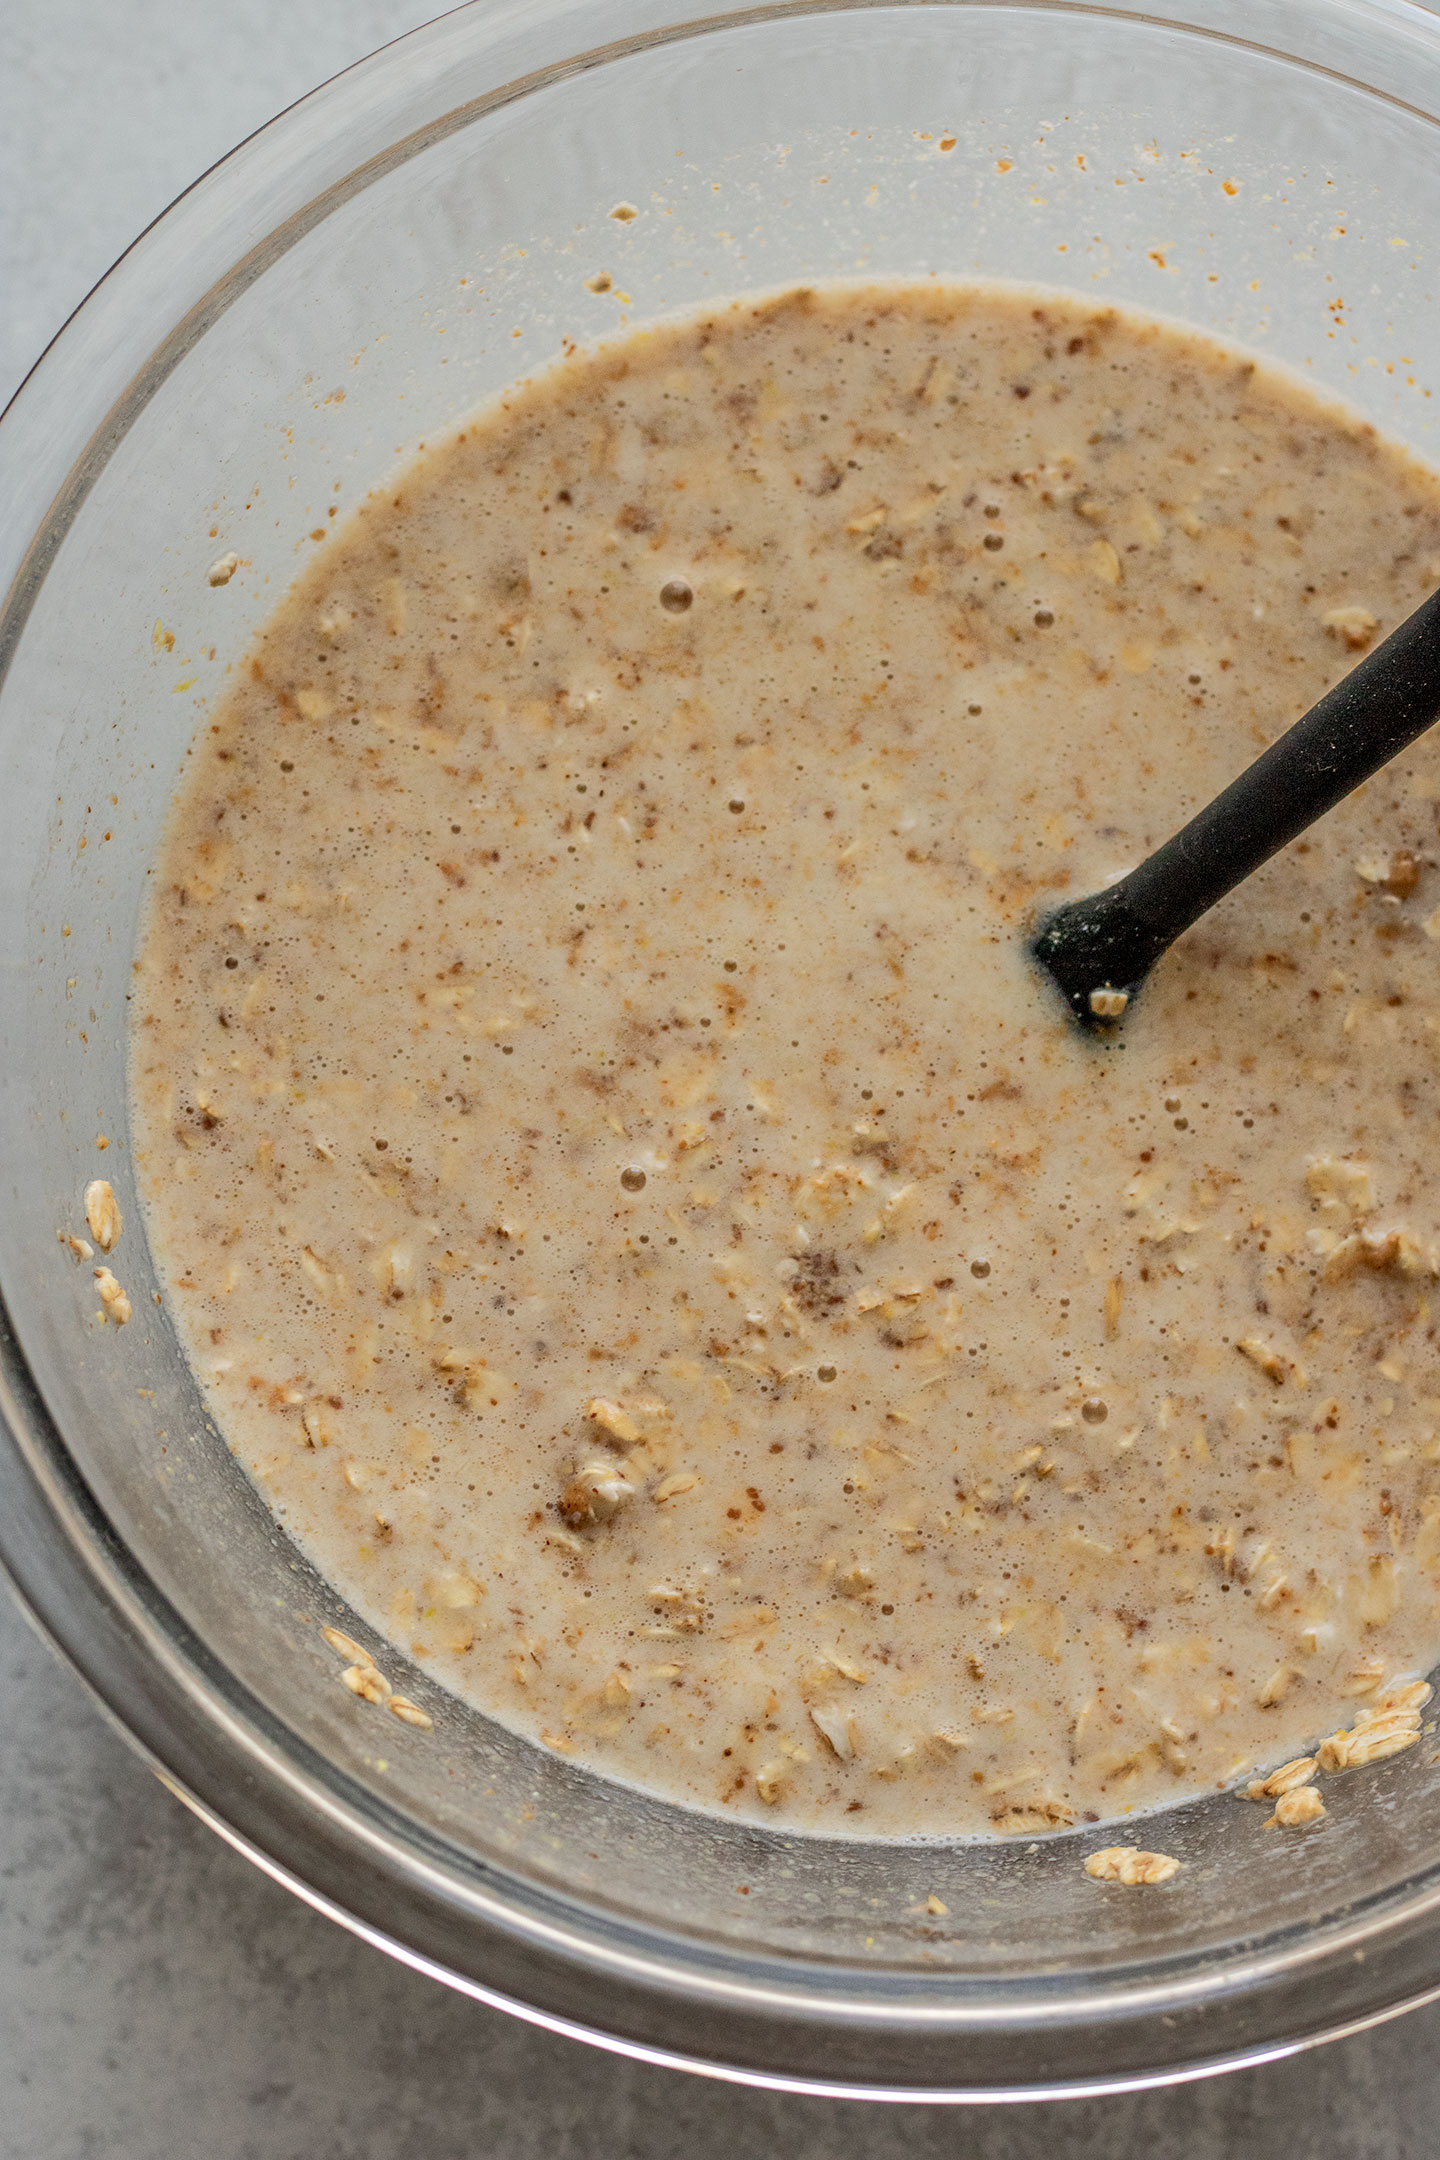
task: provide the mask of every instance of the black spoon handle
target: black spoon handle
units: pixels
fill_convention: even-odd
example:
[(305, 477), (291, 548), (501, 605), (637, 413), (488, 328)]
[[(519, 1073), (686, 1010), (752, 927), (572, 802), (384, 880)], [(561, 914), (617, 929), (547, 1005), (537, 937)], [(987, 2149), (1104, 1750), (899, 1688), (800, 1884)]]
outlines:
[[(1080, 1017), (1090, 1022), (1089, 992), (1102, 985), (1131, 990), (1168, 946), (1230, 891), (1440, 719), (1440, 593), (1434, 594), (1214, 800), (1126, 877), (1101, 893), (1061, 908), (1044, 926), (1034, 948)], [(1088, 979), (1072, 980), (1077, 964)]]

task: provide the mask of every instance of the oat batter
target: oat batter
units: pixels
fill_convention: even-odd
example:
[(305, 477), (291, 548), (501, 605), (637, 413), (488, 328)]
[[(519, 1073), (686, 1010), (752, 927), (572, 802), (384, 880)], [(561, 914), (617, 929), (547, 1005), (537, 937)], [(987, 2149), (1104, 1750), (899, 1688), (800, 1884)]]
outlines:
[(817, 1829), (1038, 1831), (1180, 1796), (1292, 1753), (1440, 1649), (1440, 1378), (1435, 1365), (1440, 752), (1426, 740), (1214, 913), (1163, 962), (1113, 1048), (1082, 1040), (1027, 972), (1021, 933), (1034, 909), (1134, 864), (1295, 717), (1440, 579), (1440, 483), (1362, 422), (1198, 335), (1062, 298), (930, 284), (795, 294), (633, 337), (518, 388), (364, 505), (293, 589), (202, 739), (160, 864), (136, 988), (134, 1088), (142, 1178), (175, 1318), (225, 1431), (286, 1525), (361, 1612), (455, 1691), (554, 1748), (675, 1798)]

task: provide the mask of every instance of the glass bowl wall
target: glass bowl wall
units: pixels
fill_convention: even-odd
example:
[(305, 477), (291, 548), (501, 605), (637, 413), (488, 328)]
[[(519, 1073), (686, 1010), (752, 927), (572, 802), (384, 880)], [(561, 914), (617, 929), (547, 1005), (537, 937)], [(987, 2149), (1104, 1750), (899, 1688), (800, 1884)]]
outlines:
[[(836, 277), (1002, 275), (1166, 312), (1282, 359), (1434, 456), (1440, 356), (1440, 21), (1401, 0), (1194, 1), (1187, 7), (948, 4), (733, 9), (677, 25), (657, 0), (467, 7), (343, 76), (244, 145), (143, 237), (61, 335), (0, 426), (3, 498), (0, 722), (0, 1553), (39, 1621), (177, 1790), (276, 1874), (377, 1941), (472, 1992), (633, 2052), (809, 2089), (968, 2098), (1130, 2084), (1280, 2050), (1383, 2014), (1440, 1986), (1440, 1779), (1425, 1747), (1335, 1791), (1324, 1835), (1275, 1847), (1229, 1796), (1167, 1815), (1162, 1840), (1186, 1871), (1164, 1896), (1098, 1891), (1079, 1866), (1091, 1832), (1014, 1845), (831, 1842), (690, 1814), (620, 1788), (517, 1740), (386, 1658), (395, 1680), (435, 1715), (428, 1737), (356, 1712), (319, 1627), (365, 1632), (279, 1531), (208, 1421), (158, 1295), (131, 1177), (123, 1053), (129, 976), (151, 854), (188, 745), (247, 643), (330, 524), (418, 443), (562, 349), (747, 289)], [(99, 1327), (91, 1281), (57, 1241), (102, 1170), (122, 1198), (130, 1327)], [(242, 567), (222, 588), (205, 571), (231, 549)]]

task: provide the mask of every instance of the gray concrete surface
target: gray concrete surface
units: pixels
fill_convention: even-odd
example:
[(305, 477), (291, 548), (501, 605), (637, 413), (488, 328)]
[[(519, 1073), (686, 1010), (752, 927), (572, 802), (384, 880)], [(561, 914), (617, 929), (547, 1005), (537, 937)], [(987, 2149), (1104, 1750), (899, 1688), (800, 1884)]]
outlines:
[(1440, 2010), (1417, 2013), (1369, 2035), (1285, 2063), (1168, 2092), (1040, 2107), (880, 2109), (767, 2095), (627, 2063), (492, 2014), (401, 1968), (302, 1906), (231, 1852), (151, 1779), (4, 1600), (0, 1604), (0, 2114), (0, 2160), (751, 2160), (1216, 2160), (1431, 2160), (1440, 2147)]
[[(0, 2160), (668, 2160), (901, 2160), (1139, 2160), (1222, 2160), (1241, 2153), (1295, 2160), (1433, 2160), (1440, 2151), (1440, 2009), (1303, 2058), (1179, 2091), (1041, 2108), (876, 2110), (748, 2092), (610, 2059), (479, 2009), (398, 1967), (291, 1900), (203, 1829), (133, 1760), (78, 1687), (0, 1599)], [(2, 0), (0, 17), (0, 397), (8, 392), (95, 278), (177, 191), (249, 130), (331, 72), (434, 12), (404, 0)]]

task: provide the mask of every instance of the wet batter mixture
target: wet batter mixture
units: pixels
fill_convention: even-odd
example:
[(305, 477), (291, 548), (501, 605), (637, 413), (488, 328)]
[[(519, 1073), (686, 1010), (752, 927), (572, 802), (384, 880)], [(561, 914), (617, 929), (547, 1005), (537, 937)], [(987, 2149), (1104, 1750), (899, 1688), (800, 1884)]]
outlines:
[(1356, 417), (1197, 335), (1060, 297), (933, 285), (797, 293), (632, 337), (513, 390), (343, 525), (268, 625), (199, 743), (160, 863), (136, 984), (133, 1082), (142, 1180), (173, 1313), (223, 1429), (285, 1524), (361, 1613), (453, 1690), (552, 1748), (681, 1800), (823, 1830), (1038, 1832), (1230, 1781), (1375, 1706), (1440, 1648), (1440, 1378), (1435, 1363), (1440, 751), (1424, 741), (1187, 936), (1108, 1044), (1081, 1039), (1027, 971), (1022, 934), (1037, 910), (1131, 866), (1287, 725), (1440, 579), (1440, 484)]

